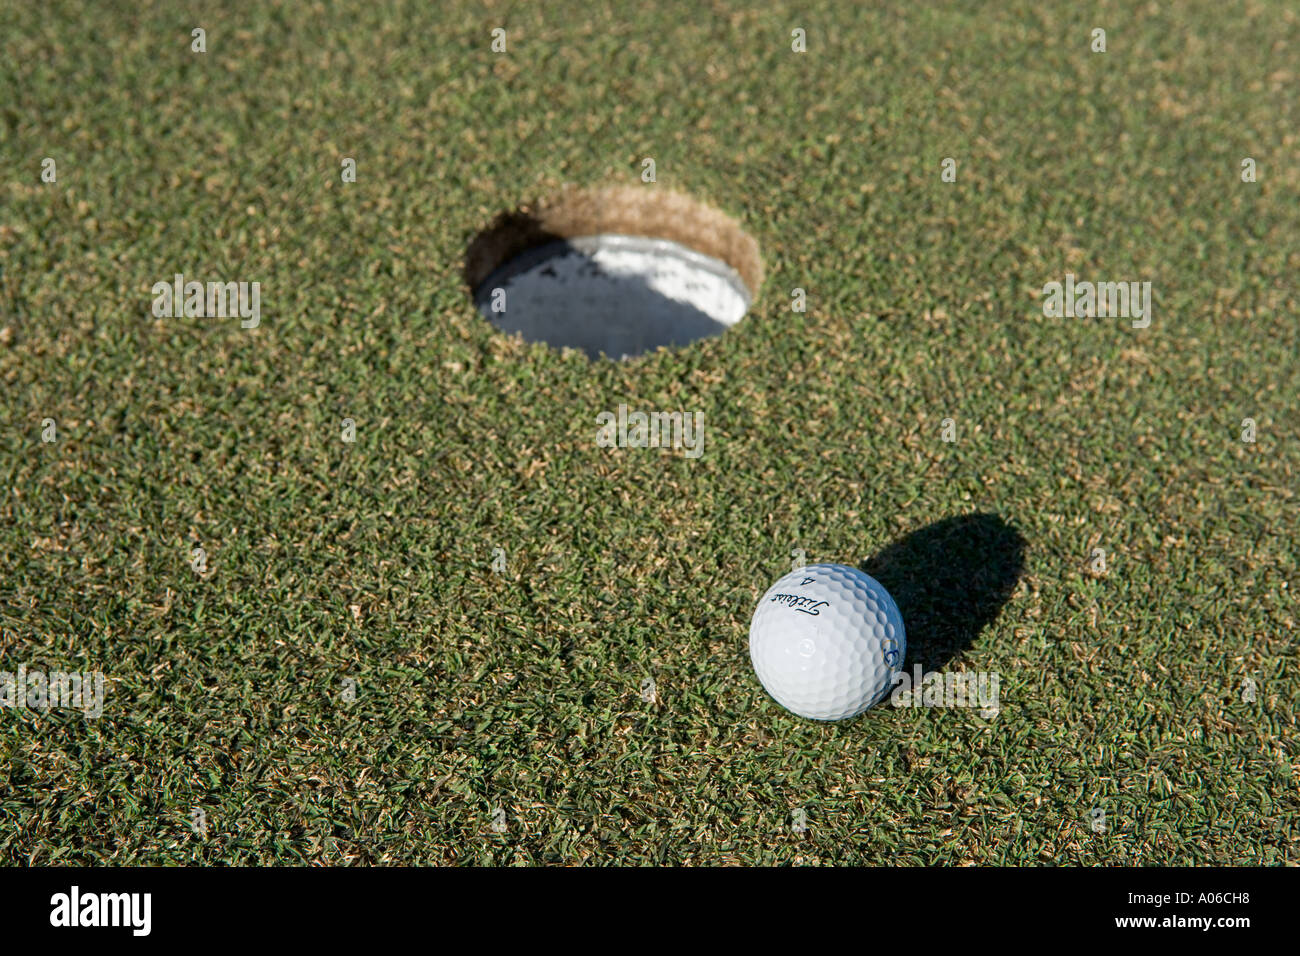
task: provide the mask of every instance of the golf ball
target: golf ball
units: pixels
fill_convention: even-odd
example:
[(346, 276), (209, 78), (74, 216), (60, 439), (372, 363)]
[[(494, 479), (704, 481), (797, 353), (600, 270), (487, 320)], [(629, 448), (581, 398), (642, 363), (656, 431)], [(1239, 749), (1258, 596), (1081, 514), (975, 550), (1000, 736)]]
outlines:
[(799, 716), (820, 720), (836, 720), (856, 716), (891, 692), (895, 673), (901, 669), (906, 647), (904, 624), (894, 600), (877, 581), (856, 568), (834, 564), (817, 564), (794, 570), (777, 581), (762, 597), (752, 617), (749, 638), (751, 661), (761, 684), (778, 703)]

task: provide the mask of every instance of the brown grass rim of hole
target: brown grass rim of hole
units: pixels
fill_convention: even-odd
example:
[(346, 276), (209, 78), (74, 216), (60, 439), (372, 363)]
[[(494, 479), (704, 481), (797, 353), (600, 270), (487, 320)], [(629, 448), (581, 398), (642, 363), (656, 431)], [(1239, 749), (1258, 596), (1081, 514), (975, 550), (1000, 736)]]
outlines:
[(470, 244), (465, 261), (465, 281), (474, 290), (498, 268), (529, 249), (555, 241), (605, 234), (616, 234), (667, 239), (724, 262), (736, 271), (755, 300), (763, 280), (763, 266), (757, 243), (743, 230), (735, 218), (681, 193), (649, 186), (615, 186), (592, 189), (570, 187), (553, 196), (497, 216)]

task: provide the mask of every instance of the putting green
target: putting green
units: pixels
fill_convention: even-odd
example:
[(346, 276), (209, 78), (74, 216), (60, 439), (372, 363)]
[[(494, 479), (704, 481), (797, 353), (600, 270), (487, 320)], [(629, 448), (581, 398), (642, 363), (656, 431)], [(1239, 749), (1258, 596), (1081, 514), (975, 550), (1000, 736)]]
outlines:
[[(0, 1), (7, 55), (0, 57), (0, 472), (0, 672), (103, 676), (102, 715), (63, 705), (0, 707), (0, 862), (37, 863), (1297, 864), (1295, 600), (1298, 378), (1297, 14), (1292, 3), (1052, 6), (781, 3), (758, 12), (692, 4), (574, 8), (302, 2), (181, 8)], [(601, 362), (500, 334), (475, 309), (465, 255), (495, 219), (569, 185), (680, 192), (732, 219), (762, 253), (762, 294), (726, 334), (623, 362)], [(746, 631), (757, 598), (797, 561), (859, 565), (888, 587), (905, 615), (914, 706), (879, 705), (851, 722), (796, 719), (764, 694), (750, 667)], [(926, 674), (967, 676), (999, 691), (996, 712), (941, 696)], [(1091, 318), (1044, 309), (1066, 277), (1096, 285)], [(155, 286), (202, 282), (204, 313), (155, 308)], [(673, 429), (700, 421), (699, 456)], [(632, 413), (670, 437), (642, 443)], [(598, 440), (623, 407), (624, 440)]]

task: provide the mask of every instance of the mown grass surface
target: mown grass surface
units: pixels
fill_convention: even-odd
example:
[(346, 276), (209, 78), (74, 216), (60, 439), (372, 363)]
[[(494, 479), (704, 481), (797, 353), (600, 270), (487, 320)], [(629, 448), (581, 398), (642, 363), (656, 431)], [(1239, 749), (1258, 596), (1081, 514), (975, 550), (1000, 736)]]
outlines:
[[(1296, 82), (1300, 16), (1288, 3), (1125, 4), (803, 4), (756, 14), (712, 5), (469, 5), (436, 13), (427, 3), (209, 5), (197, 16), (168, 4), (9, 3), (0, 70), (0, 668), (102, 669), (110, 681), (104, 716), (0, 710), (0, 859), (10, 863), (1297, 863), (1296, 522), (1300, 232)], [(476, 312), (459, 275), (467, 242), (497, 213), (568, 183), (633, 183), (649, 155), (660, 180), (737, 216), (761, 245), (768, 279), (748, 319), (720, 338), (618, 365), (498, 337)], [(802, 547), (810, 560), (872, 565), (907, 541), (929, 541), (908, 660), (1001, 674), (1001, 714), (880, 708), (842, 725), (805, 722), (781, 710), (753, 680), (745, 636), (754, 601)], [(618, 407), (705, 412), (703, 457), (597, 448), (595, 415)], [(1044, 318), (1039, 289), (1063, 276), (1155, 284), (1154, 323)], [(154, 319), (150, 286), (179, 272), (193, 279), (262, 282), (263, 321)], [(934, 534), (972, 521), (1023, 540), (1023, 571), (973, 635), (943, 625), (967, 604), (960, 582), (1006, 562), (984, 535)], [(357, 158), (359, 182), (339, 183), (341, 157)], [(208, 54), (188, 50), (193, 27), (208, 29)], [(488, 50), (495, 26), (508, 28), (508, 54)], [(808, 30), (809, 53), (790, 52), (792, 28)], [(1087, 571), (1095, 547), (1107, 550), (1107, 575)], [(792, 288), (808, 290), (808, 313), (789, 311)], [(45, 156), (58, 161), (57, 185), (38, 180)], [(1258, 160), (1259, 183), (1239, 181), (1245, 156)], [(1096, 26), (1108, 29), (1108, 53), (1088, 50)], [(958, 159), (957, 183), (939, 180), (945, 156)], [(208, 551), (209, 572), (191, 570), (192, 547)], [(190, 832), (192, 809), (207, 813), (207, 835)], [(43, 419), (57, 420), (58, 442), (41, 442)]]

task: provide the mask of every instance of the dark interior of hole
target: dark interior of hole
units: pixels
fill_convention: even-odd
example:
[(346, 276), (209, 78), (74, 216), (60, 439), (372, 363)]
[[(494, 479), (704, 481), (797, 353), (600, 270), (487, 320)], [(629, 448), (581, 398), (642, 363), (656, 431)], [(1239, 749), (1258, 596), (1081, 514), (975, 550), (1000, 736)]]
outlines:
[(544, 229), (538, 219), (530, 213), (517, 210), (498, 214), (489, 226), (475, 236), (467, 248), (463, 272), (464, 281), (474, 291), (495, 270), (529, 250), (552, 242), (563, 241), (563, 237)]
[[(588, 254), (560, 238), (516, 256), (483, 280), (474, 291), (476, 304), (494, 326), (505, 333), (519, 334), (528, 341), (581, 350), (592, 359), (604, 355), (614, 358), (633, 357), (663, 347), (675, 347), (721, 334), (727, 327), (690, 303), (671, 298), (653, 289), (642, 276), (610, 274)], [(557, 277), (560, 272), (576, 281), (569, 285), (547, 285), (540, 296), (529, 299), (526, 305), (510, 309), (511, 279), (540, 266), (537, 273)], [(489, 312), (496, 288), (505, 290), (505, 311)]]

